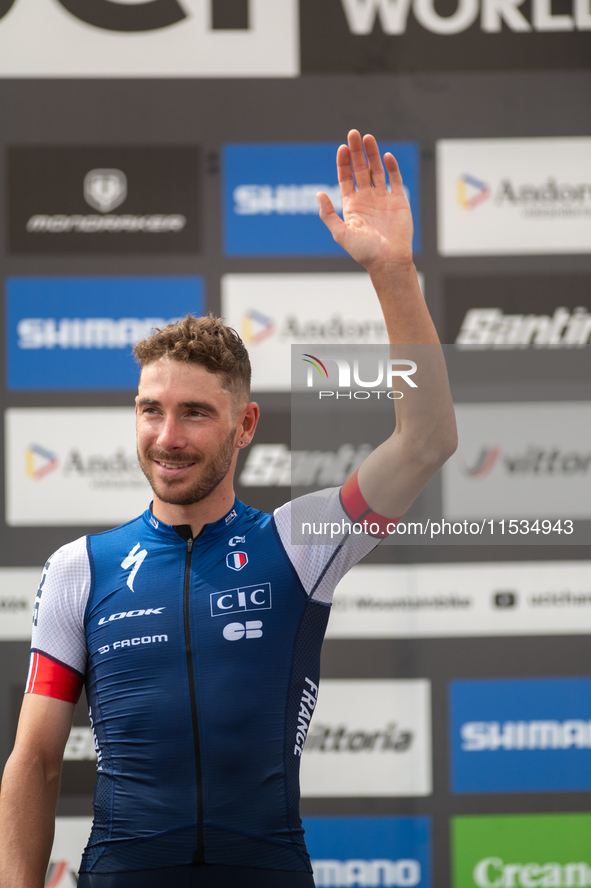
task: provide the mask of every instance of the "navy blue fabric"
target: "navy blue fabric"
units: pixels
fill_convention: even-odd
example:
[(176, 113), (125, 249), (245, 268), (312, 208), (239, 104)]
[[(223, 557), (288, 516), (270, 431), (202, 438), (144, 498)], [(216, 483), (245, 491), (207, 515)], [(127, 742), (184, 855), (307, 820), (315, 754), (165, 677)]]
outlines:
[[(295, 750), (295, 726), (305, 678), (318, 684), (320, 647), (330, 608), (309, 601), (274, 531), (272, 516), (237, 503), (228, 515), (210, 526), (194, 541), (190, 567), (189, 608), (203, 794), (203, 834), (205, 863), (284, 871), (311, 872), (298, 811), (299, 756)], [(98, 769), (93, 830), (82, 861), (81, 872), (103, 874), (191, 865), (198, 842), (198, 785), (183, 606), (187, 543), (173, 528), (156, 521), (149, 510), (133, 522), (87, 539), (94, 578), (85, 617), (89, 656), (86, 680), (90, 712), (98, 748)], [(80, 881), (79, 885), (115, 885), (120, 883)]]
[(107, 874), (81, 873), (78, 882), (78, 888), (315, 888), (312, 874), (295, 872), (282, 872), (251, 868), (216, 865), (202, 865), (200, 866), (183, 866), (131, 872)]

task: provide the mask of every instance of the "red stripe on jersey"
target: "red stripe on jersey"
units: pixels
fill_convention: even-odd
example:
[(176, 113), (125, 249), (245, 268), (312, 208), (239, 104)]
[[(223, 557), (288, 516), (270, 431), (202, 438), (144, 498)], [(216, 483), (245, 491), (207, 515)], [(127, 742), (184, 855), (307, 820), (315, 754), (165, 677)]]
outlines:
[(81, 675), (38, 651), (32, 649), (30, 660), (29, 672), (25, 692), (43, 695), (73, 703), (77, 703), (82, 689), (84, 679)]
[[(364, 498), (359, 487), (357, 470), (345, 483), (341, 489), (341, 502), (349, 518), (354, 521), (363, 523), (370, 535), (380, 537), (388, 535), (388, 524), (392, 532), (392, 526), (399, 522), (401, 518), (388, 518), (373, 511)], [(369, 530), (370, 525), (377, 525), (379, 529), (376, 533)]]

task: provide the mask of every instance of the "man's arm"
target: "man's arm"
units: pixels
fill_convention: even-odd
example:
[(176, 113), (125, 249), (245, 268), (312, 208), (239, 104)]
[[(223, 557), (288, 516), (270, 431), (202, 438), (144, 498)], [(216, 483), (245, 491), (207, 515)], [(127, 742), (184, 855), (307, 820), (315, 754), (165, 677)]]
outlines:
[(43, 888), (53, 840), (55, 813), (59, 791), (63, 754), (73, 720), (74, 704), (39, 694), (26, 694), (23, 702), (14, 749), (5, 767), (0, 795), (0, 888)]
[(394, 518), (404, 514), (429, 479), (454, 452), (457, 445), (455, 418), (443, 355), (435, 329), (419, 287), (412, 256), (412, 216), (396, 160), (389, 152), (383, 157), (392, 189), (388, 192), (385, 172), (374, 136), (366, 135), (363, 140), (355, 129), (349, 133), (347, 146), (342, 145), (337, 152), (337, 171), (343, 199), (343, 220), (337, 215), (327, 194), (319, 193), (320, 215), (337, 242), (368, 271), (380, 302), (391, 344), (397, 347), (390, 351), (393, 358), (414, 360), (419, 369), (412, 377), (418, 388), (405, 391), (403, 398), (396, 401), (396, 427), (394, 433), (369, 456), (360, 467), (358, 476), (360, 491), (368, 504), (378, 514)]

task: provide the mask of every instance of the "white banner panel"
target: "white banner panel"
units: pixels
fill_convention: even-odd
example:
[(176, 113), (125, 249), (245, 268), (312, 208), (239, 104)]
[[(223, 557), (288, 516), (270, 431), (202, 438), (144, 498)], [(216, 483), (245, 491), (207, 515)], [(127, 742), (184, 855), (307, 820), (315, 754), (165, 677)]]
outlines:
[(459, 443), (458, 449), (442, 468), (443, 514), (445, 519), (558, 519), (591, 519), (591, 404), (587, 402), (524, 402), (496, 404), (456, 404)]
[(133, 408), (12, 408), (5, 412), (6, 458), (6, 522), (12, 526), (94, 525), (116, 525), (131, 519), (145, 510), (151, 499), (151, 490), (138, 465), (135, 442), (135, 417)]
[(358, 565), (341, 580), (336, 590), (326, 638), (408, 638), (584, 634), (591, 633), (591, 561), (561, 561), (556, 562), (408, 565)]
[(89, 817), (57, 817), (55, 823), (55, 836), (50, 858), (50, 864), (46, 884), (52, 888), (75, 888), (78, 880), (77, 876), (82, 854), (90, 834), (93, 819)]
[[(305, 274), (232, 274), (222, 276), (222, 314), (228, 324), (240, 333), (249, 351), (253, 371), (252, 384), (253, 391), (289, 391), (291, 384), (291, 345), (303, 344), (319, 346), (341, 344), (384, 344), (388, 342), (387, 332), (377, 297), (368, 275), (363, 273), (337, 273)], [(424, 293), (423, 281), (420, 275), (419, 282)]]
[(561, 253), (591, 253), (591, 137), (562, 137), (555, 138), (441, 140), (437, 144), (438, 248), (444, 256)]
[(312, 723), (309, 729), (301, 765), (301, 788), (303, 797), (376, 796), (428, 796), (432, 790), (431, 746), (430, 682), (423, 679), (393, 680), (337, 680), (327, 679), (322, 681)]
[(15, 567), (11, 568), (0, 568), (0, 641), (15, 640), (29, 641), (31, 636), (32, 618), (35, 597), (42, 573), (42, 567)]
[(97, 0), (93, 3), (73, 5), (71, 12), (58, 0), (14, 0), (12, 7), (0, 20), (0, 77), (293, 77), (299, 73), (298, 12), (297, 0), (249, 0), (247, 20), (236, 27), (216, 26), (212, 0), (177, 0), (142, 2), (131, 0)]

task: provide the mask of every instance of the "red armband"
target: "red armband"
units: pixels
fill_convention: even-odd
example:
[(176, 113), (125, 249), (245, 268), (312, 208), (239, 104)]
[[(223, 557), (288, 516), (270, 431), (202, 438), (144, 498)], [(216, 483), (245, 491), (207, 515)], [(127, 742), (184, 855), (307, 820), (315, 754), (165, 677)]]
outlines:
[(35, 649), (32, 649), (25, 693), (33, 693), (58, 699), (76, 704), (80, 696), (84, 681), (84, 677), (80, 673), (68, 666)]
[(399, 522), (401, 518), (388, 518), (373, 511), (364, 498), (359, 487), (357, 470), (345, 483), (341, 489), (340, 498), (344, 509), (350, 519), (355, 522), (363, 525), (369, 535), (382, 538), (392, 532), (393, 526)]

